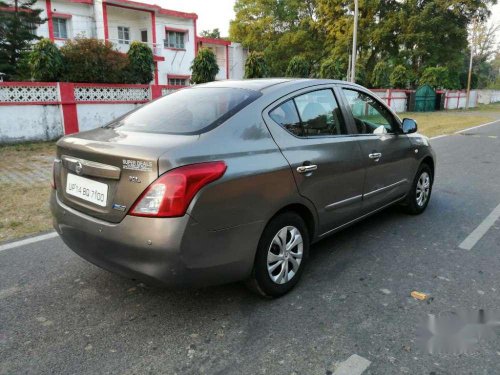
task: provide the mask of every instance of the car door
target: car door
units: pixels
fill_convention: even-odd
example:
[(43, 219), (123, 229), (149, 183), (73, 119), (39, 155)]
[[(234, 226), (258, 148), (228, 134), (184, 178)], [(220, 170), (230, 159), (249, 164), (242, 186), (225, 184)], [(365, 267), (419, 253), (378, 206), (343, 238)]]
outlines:
[(364, 169), (360, 148), (355, 137), (348, 132), (344, 117), (332, 87), (324, 87), (302, 90), (281, 99), (264, 110), (263, 116), (274, 139), (290, 165), (300, 194), (310, 200), (317, 209), (319, 222), (319, 233), (323, 234), (345, 223), (359, 215), (361, 209)]
[(343, 94), (343, 98), (348, 109), (347, 121), (353, 123), (357, 133), (357, 139), (361, 148), (363, 161), (366, 167), (365, 181), (363, 191), (363, 212), (367, 213), (392, 202), (404, 196), (408, 190), (411, 183), (411, 174), (413, 158), (411, 144), (407, 136), (402, 133), (399, 121), (385, 105), (369, 93), (354, 86), (343, 86), (340, 90)]

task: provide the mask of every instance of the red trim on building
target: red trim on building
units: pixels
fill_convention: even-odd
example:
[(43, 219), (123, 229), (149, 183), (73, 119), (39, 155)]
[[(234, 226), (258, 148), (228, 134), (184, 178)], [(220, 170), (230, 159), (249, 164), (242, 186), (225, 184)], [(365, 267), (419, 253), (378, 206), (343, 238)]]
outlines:
[(54, 41), (54, 33), (53, 26), (52, 13), (51, 0), (45, 0), (46, 7), (47, 19), (49, 35), (49, 39), (52, 41)]
[(189, 29), (174, 28), (166, 26), (165, 29), (166, 32), (170, 31), (174, 32), (178, 32), (187, 33), (189, 32)]
[(77, 108), (74, 93), (74, 83), (64, 83), (60, 82), (59, 85), (59, 89), (61, 101), (61, 109), (63, 122), (64, 134), (68, 134), (77, 133), (79, 129), (77, 112)]
[(154, 61), (154, 81), (155, 85), (158, 85), (159, 81), (158, 72), (158, 62), (156, 61)]
[(229, 79), (229, 45), (226, 45), (226, 79)]
[(71, 14), (55, 12), (52, 12), (52, 17), (54, 18), (71, 19), (72, 17), (72, 15)]
[(201, 37), (197, 36), (196, 39), (197, 42), (205, 43), (210, 44), (222, 45), (227, 46), (231, 44), (231, 41), (226, 40), (222, 39), (213, 38)]
[(156, 44), (156, 14), (153, 12), (151, 12), (151, 16), (152, 30), (152, 41), (154, 47)]
[(153, 60), (157, 62), (160, 61), (165, 61), (165, 57), (164, 56), (154, 55), (153, 56)]
[[(10, 12), (14, 12), (16, 11), (15, 7), (0, 7), (0, 11)], [(29, 9), (18, 8), (18, 11), (31, 13), (32, 11), (33, 10)]]
[(107, 11), (107, 5), (103, 0), (102, 4), (103, 16), (104, 38), (106, 42), (109, 38), (108, 22)]
[(52, 87), (57, 86), (57, 83), (53, 82), (31, 82), (25, 81), (27, 82), (0, 82), (0, 87), (6, 86), (11, 87), (25, 86), (32, 87)]
[(157, 5), (150, 4), (129, 0), (107, 0), (103, 2), (109, 5), (120, 6), (125, 6), (137, 10), (141, 10), (154, 11), (164, 15), (171, 16), (179, 18), (196, 19), (198, 18), (197, 14), (191, 13), (181, 12), (163, 8)]

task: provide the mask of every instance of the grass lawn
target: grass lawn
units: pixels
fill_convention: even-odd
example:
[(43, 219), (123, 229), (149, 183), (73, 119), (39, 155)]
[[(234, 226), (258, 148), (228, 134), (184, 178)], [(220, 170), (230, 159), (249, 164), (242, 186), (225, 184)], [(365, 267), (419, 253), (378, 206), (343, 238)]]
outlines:
[(41, 142), (16, 145), (0, 146), (0, 194), (1, 198), (0, 233), (0, 242), (22, 237), (46, 231), (52, 229), (48, 202), (50, 190), (50, 179), (52, 162), (55, 148), (53, 142)]
[[(4, 146), (0, 146), (0, 193), (1, 199), (0, 232), (0, 243), (6, 241), (50, 230), (52, 229), (50, 212), (48, 206), (48, 201), (50, 190), (50, 179), (52, 162), (55, 151), (54, 142), (42, 142)], [(419, 132), (431, 137), (442, 134), (449, 134), (465, 128), (500, 119), (500, 103), (484, 106), (468, 111), (455, 111), (420, 113), (406, 113), (400, 114), (400, 118), (409, 117), (413, 118), (418, 122)]]

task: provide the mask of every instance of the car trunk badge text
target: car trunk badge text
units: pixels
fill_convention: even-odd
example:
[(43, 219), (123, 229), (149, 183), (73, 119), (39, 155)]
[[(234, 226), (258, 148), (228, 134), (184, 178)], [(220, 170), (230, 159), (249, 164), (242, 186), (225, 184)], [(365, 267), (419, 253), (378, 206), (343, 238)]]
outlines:
[(119, 204), (113, 203), (112, 208), (119, 211), (125, 211), (126, 207), (125, 205), (121, 205)]
[(123, 159), (123, 169), (139, 171), (152, 171), (152, 162), (150, 161), (133, 160), (127, 159)]

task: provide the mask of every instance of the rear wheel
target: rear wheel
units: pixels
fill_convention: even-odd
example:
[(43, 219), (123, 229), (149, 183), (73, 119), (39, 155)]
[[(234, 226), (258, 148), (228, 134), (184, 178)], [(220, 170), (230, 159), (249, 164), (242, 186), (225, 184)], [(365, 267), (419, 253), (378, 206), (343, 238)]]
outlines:
[(309, 238), (306, 226), (303, 219), (298, 215), (292, 212), (287, 212), (276, 217), (268, 223), (259, 242), (252, 277), (248, 285), (255, 291), (264, 296), (273, 297), (278, 297), (285, 294), (293, 288), (299, 280), (301, 275), (308, 255), (309, 245)]
[(423, 212), (426, 208), (429, 202), (431, 196), (433, 180), (432, 176), (432, 172), (430, 168), (427, 164), (422, 164), (419, 169), (414, 179), (410, 192), (409, 192), (405, 202), (405, 209), (408, 213), (413, 214), (419, 214)]

